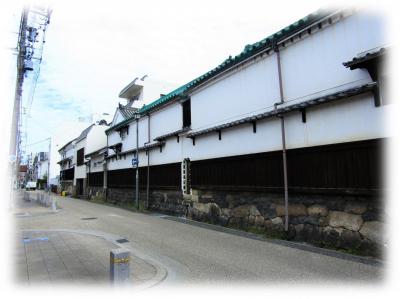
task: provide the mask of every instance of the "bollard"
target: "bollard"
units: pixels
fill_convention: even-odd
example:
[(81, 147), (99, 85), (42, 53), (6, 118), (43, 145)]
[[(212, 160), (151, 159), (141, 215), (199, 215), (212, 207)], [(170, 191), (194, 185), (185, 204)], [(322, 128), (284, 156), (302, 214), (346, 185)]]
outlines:
[(39, 202), (40, 202), (40, 195), (38, 192), (36, 195), (36, 201)]
[(130, 264), (130, 251), (125, 249), (119, 248), (118, 249), (114, 249), (110, 251), (110, 279), (111, 283), (115, 285), (127, 283), (129, 279), (130, 273), (129, 262)]

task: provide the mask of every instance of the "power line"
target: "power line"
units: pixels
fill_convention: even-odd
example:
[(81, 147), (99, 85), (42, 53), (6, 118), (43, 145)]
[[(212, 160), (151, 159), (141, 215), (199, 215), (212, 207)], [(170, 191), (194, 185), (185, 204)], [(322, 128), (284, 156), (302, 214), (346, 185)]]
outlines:
[(32, 143), (31, 144), (24, 146), (27, 147), (41, 143), (46, 142), (44, 141), (48, 141), (52, 138), (47, 138), (40, 141), (36, 141), (38, 142)]

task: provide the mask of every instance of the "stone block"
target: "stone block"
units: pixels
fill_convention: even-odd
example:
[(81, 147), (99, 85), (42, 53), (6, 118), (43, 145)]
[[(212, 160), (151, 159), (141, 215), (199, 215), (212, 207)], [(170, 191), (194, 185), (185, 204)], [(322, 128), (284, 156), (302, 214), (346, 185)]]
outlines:
[(296, 224), (298, 225), (294, 225), (295, 235), (294, 240), (297, 241), (305, 241), (304, 230), (304, 224)]
[(289, 223), (295, 225), (300, 224), (304, 224), (319, 225), (319, 218), (314, 216), (299, 216), (297, 217), (289, 217)]
[(266, 219), (271, 219), (277, 217), (276, 210), (275, 206), (269, 206), (267, 207), (258, 207), (258, 209), (263, 217)]
[(328, 210), (325, 206), (319, 205), (312, 205), (307, 208), (308, 215), (313, 216), (327, 216), (329, 211)]
[[(288, 208), (288, 212), (290, 216), (300, 216), (307, 215), (307, 210), (305, 206), (301, 204), (296, 204), (292, 205), (289, 205)], [(276, 208), (276, 212), (277, 216), (284, 216), (285, 214), (285, 206), (283, 205), (277, 205)]]
[(218, 217), (221, 213), (221, 212), (218, 206), (214, 203), (200, 203), (194, 202), (193, 205), (193, 209), (195, 209), (202, 213), (209, 215), (218, 215)]
[(270, 219), (266, 219), (264, 222), (264, 226), (266, 229), (270, 229), (272, 226), (273, 225), (271, 220)]
[(385, 232), (385, 226), (382, 222), (376, 221), (368, 221), (363, 224), (360, 230), (361, 235), (366, 238), (373, 242), (378, 244), (382, 244), (386, 242), (387, 241), (384, 234)]
[(376, 210), (369, 210), (371, 211), (367, 211), (362, 214), (362, 217), (364, 221), (381, 221), (382, 219), (382, 215)]
[(356, 215), (344, 212), (336, 211), (331, 211), (328, 216), (329, 220), (329, 225), (332, 227), (341, 227), (354, 231), (359, 231), (363, 223), (362, 217), (360, 215)]
[(228, 217), (232, 216), (231, 215), (231, 210), (227, 208), (222, 208), (221, 211), (221, 215)]
[(251, 215), (248, 217), (248, 221), (249, 225), (254, 225), (255, 221), (255, 219), (256, 217), (252, 215)]
[(196, 189), (192, 189), (191, 192), (192, 195), (196, 196), (200, 195), (201, 192), (200, 191)]
[(263, 216), (259, 215), (254, 217), (256, 218), (255, 219), (254, 223), (255, 225), (260, 227), (264, 225), (264, 221), (265, 221)]
[(309, 224), (304, 224), (303, 233), (305, 237), (306, 240), (311, 243), (316, 245), (320, 245), (321, 244), (323, 239), (322, 236), (322, 230), (318, 226)]
[(344, 209), (344, 212), (356, 214), (358, 214), (360, 215), (367, 211), (367, 208), (366, 203), (362, 202), (350, 201), (351, 202), (347, 202)]
[(271, 218), (271, 222), (273, 226), (283, 226), (283, 221), (281, 217), (276, 217), (272, 219)]
[(339, 241), (339, 237), (340, 235), (338, 231), (333, 228), (328, 226), (322, 229), (322, 242), (325, 246), (332, 247), (337, 247), (338, 241)]
[(223, 226), (227, 226), (228, 224), (229, 218), (225, 216), (219, 216), (217, 219), (218, 224), (222, 225)]
[(253, 205), (242, 205), (231, 210), (231, 215), (238, 218), (242, 218), (252, 215), (257, 216), (255, 215), (260, 215), (257, 208)]
[(339, 236), (338, 242), (337, 246), (341, 248), (348, 249), (356, 249), (360, 246), (361, 242), (361, 237), (359, 232), (351, 231), (352, 230), (343, 229)]

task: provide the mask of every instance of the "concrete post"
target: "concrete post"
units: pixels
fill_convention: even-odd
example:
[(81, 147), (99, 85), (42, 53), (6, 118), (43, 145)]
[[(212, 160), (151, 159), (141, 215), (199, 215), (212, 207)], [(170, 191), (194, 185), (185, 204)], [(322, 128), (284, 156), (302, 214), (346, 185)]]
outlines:
[(130, 262), (130, 251), (125, 249), (119, 248), (118, 249), (114, 249), (110, 251), (110, 279), (111, 283), (115, 285), (119, 284), (123, 284), (128, 282), (130, 274), (130, 270), (129, 266)]

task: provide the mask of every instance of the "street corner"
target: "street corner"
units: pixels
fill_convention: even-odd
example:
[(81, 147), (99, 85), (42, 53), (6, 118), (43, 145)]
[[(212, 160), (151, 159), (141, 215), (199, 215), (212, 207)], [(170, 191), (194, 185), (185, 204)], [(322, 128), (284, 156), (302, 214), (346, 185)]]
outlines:
[[(110, 252), (121, 247), (118, 243), (119, 239), (113, 241), (94, 234), (83, 233), (76, 231), (54, 231), (21, 231), (16, 234), (13, 251), (14, 255), (13, 259), (14, 279), (16, 283), (24, 285), (34, 285), (47, 284), (51, 285), (60, 284), (83, 285), (111, 285), (110, 274)], [(130, 252), (129, 267), (129, 275), (125, 285), (137, 289), (149, 288), (161, 282), (166, 276), (166, 270), (148, 260), (143, 259)], [(125, 245), (123, 249), (129, 249)]]

